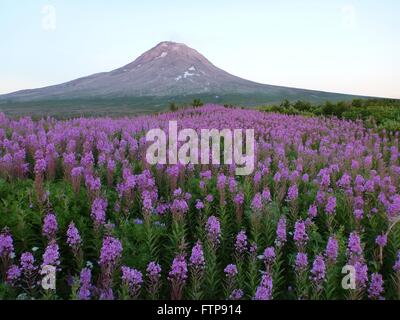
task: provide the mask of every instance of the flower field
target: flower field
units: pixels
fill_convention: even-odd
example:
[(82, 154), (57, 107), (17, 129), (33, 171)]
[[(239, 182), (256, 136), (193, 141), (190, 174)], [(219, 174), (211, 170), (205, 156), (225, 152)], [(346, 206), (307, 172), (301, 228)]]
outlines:
[[(161, 114), (118, 119), (102, 118), (87, 118), (59, 121), (50, 118), (38, 121), (27, 118), (12, 120), (0, 113), (0, 299), (252, 299), (256, 300), (289, 299), (400, 299), (400, 171), (398, 134), (364, 128), (362, 123), (329, 118), (294, 116), (207, 105), (202, 107)], [(148, 165), (145, 155), (147, 146), (144, 133), (153, 128), (167, 128), (169, 120), (176, 120), (179, 128), (254, 129), (256, 142), (256, 159), (254, 172), (247, 176), (235, 176), (235, 165)], [(48, 266), (55, 267), (55, 287), (46, 289), (41, 284)]]

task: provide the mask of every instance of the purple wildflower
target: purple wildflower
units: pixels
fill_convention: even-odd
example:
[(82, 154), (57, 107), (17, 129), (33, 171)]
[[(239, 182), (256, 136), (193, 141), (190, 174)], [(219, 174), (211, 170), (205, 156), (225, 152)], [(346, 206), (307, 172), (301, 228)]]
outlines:
[(168, 275), (168, 279), (171, 283), (171, 300), (181, 300), (183, 292), (183, 288), (186, 282), (188, 269), (187, 270), (187, 265), (185, 257), (181, 255), (174, 258), (171, 268), (171, 270)]
[(18, 280), (20, 279), (21, 275), (21, 270), (18, 266), (14, 265), (13, 265), (8, 269), (6, 277), (6, 282), (11, 285), (15, 285)]
[(114, 294), (112, 288), (108, 288), (101, 290), (99, 300), (114, 300)]
[(129, 293), (132, 298), (136, 298), (139, 294), (143, 281), (142, 273), (137, 270), (124, 266), (121, 268), (122, 272), (122, 281), (124, 285), (129, 291)]
[(251, 205), (252, 210), (255, 211), (261, 211), (263, 207), (263, 204), (262, 197), (261, 193), (256, 193), (256, 194), (253, 199)]
[(355, 219), (359, 221), (362, 220), (364, 213), (362, 209), (355, 209), (354, 211), (354, 215)]
[(313, 263), (313, 266), (311, 270), (312, 278), (313, 282), (319, 285), (323, 282), (325, 278), (326, 272), (325, 262), (323, 256), (319, 255), (317, 255)]
[(315, 218), (316, 217), (318, 212), (317, 210), (317, 206), (313, 204), (313, 205), (310, 206), (308, 210), (308, 214), (311, 219)]
[(146, 272), (147, 272), (147, 276), (152, 279), (159, 279), (161, 275), (160, 276), (161, 270), (161, 269), (160, 265), (155, 262), (150, 262), (147, 267)]
[(197, 199), (196, 202), (195, 206), (197, 210), (205, 209), (204, 208), (204, 204), (201, 200)]
[(378, 273), (374, 273), (371, 277), (371, 281), (370, 286), (368, 290), (368, 297), (373, 300), (382, 300), (384, 299), (382, 295), (384, 291), (383, 283), (383, 279), (382, 275)]
[(1, 257), (6, 258), (11, 258), (14, 253), (13, 239), (10, 233), (5, 229), (0, 233), (0, 259)]
[(252, 257), (255, 257), (257, 255), (257, 251), (258, 247), (256, 243), (255, 242), (251, 243), (251, 244), (249, 248), (249, 252)]
[(206, 227), (208, 238), (214, 248), (216, 248), (219, 243), (221, 234), (220, 223), (218, 219), (214, 216), (210, 216), (206, 224)]
[(299, 220), (295, 223), (294, 240), (299, 248), (305, 245), (309, 239), (306, 230), (306, 226), (304, 222), (304, 221)]
[(244, 202), (244, 195), (243, 193), (239, 193), (235, 195), (234, 200), (235, 204), (238, 205), (242, 205)]
[(35, 174), (39, 175), (44, 173), (46, 171), (47, 167), (47, 163), (45, 159), (36, 159), (34, 169)]
[(298, 189), (297, 185), (293, 185), (289, 187), (288, 191), (288, 195), (287, 197), (288, 201), (292, 201), (297, 200), (298, 196)]
[(187, 277), (187, 264), (185, 259), (184, 256), (180, 255), (176, 257), (175, 257), (172, 264), (171, 271), (170, 271), (168, 276), (169, 280), (186, 281)]
[(43, 226), (43, 235), (47, 237), (49, 241), (54, 240), (57, 232), (58, 230), (58, 225), (56, 217), (53, 213), (50, 213), (45, 216)]
[(253, 299), (254, 300), (270, 300), (272, 299), (272, 295), (273, 283), (272, 278), (268, 272), (265, 272), (262, 277), (260, 284), (257, 288), (255, 295)]
[(191, 255), (189, 260), (192, 267), (198, 270), (204, 269), (205, 265), (205, 260), (202, 246), (200, 242), (197, 242), (195, 246), (192, 249)]
[(49, 265), (57, 267), (60, 263), (59, 258), (60, 258), (59, 251), (59, 247), (56, 242), (51, 242), (47, 247), (43, 255), (42, 260), (43, 258), (42, 268), (45, 266)]
[(148, 279), (147, 290), (150, 295), (152, 299), (155, 299), (159, 290), (161, 284), (160, 280), (161, 274), (161, 269), (160, 265), (153, 261), (148, 264), (146, 271), (146, 275)]
[(217, 189), (220, 190), (224, 190), (226, 185), (226, 176), (222, 173), (218, 175), (217, 180)]
[(231, 278), (235, 278), (238, 273), (238, 271), (236, 265), (232, 264), (228, 264), (230, 265), (227, 265), (225, 269), (224, 270), (224, 271), (226, 275), (226, 277)]
[(34, 265), (35, 260), (33, 255), (29, 252), (26, 252), (22, 254), (20, 260), (21, 269), (23, 273), (27, 273), (32, 272), (36, 270), (36, 268)]
[(93, 201), (91, 209), (91, 216), (94, 222), (95, 228), (99, 228), (100, 226), (105, 224), (106, 218), (106, 212), (107, 204), (108, 204), (106, 200), (101, 198), (97, 198)]
[(263, 200), (270, 202), (272, 200), (271, 195), (269, 188), (266, 187), (266, 189), (265, 187), (262, 193), (262, 196)]
[(236, 290), (233, 290), (229, 298), (231, 300), (238, 300), (243, 299), (241, 298), (245, 295), (244, 294), (243, 290), (239, 289), (234, 289)]
[(360, 237), (359, 236), (357, 233), (358, 232), (352, 232), (349, 237), (348, 246), (348, 250), (350, 255), (353, 256), (353, 255), (358, 256), (362, 255), (363, 250), (362, 250)]
[(92, 288), (91, 281), (92, 276), (91, 271), (89, 268), (83, 268), (80, 273), (80, 279), (79, 298), (81, 300), (89, 300), (91, 296), (91, 292)]
[(245, 231), (243, 230), (239, 232), (236, 237), (235, 248), (236, 252), (240, 255), (247, 251), (247, 236)]
[(274, 247), (269, 247), (264, 250), (264, 252), (262, 258), (263, 259), (265, 264), (269, 266), (273, 264), (275, 260), (276, 256)]
[(67, 242), (70, 247), (75, 250), (79, 247), (82, 241), (78, 230), (75, 226), (74, 222), (71, 222), (69, 225), (67, 232)]
[(325, 209), (325, 210), (329, 215), (333, 215), (335, 213), (336, 209), (336, 197), (332, 196), (328, 198), (327, 203)]
[(377, 236), (375, 241), (378, 246), (382, 248), (384, 248), (387, 244), (387, 236), (386, 234), (382, 234)]
[(357, 261), (356, 261), (354, 265), (356, 276), (356, 284), (357, 288), (363, 288), (365, 287), (368, 280), (368, 269), (367, 265), (361, 262)]
[(212, 194), (208, 194), (205, 198), (206, 202), (211, 203), (214, 201), (214, 198)]
[(121, 256), (123, 248), (121, 242), (117, 239), (110, 236), (107, 236), (103, 241), (102, 247), (101, 249), (100, 258), (99, 262), (101, 266), (108, 266), (111, 268), (113, 268)]
[(285, 218), (281, 218), (278, 222), (276, 233), (277, 237), (277, 243), (278, 245), (282, 245), (287, 241), (286, 230), (286, 220)]
[(333, 236), (329, 237), (327, 245), (325, 252), (325, 254), (329, 262), (334, 263), (336, 262), (338, 255), (338, 243), (337, 239)]
[(302, 252), (298, 252), (296, 256), (296, 257), (295, 263), (296, 271), (301, 271), (307, 268), (308, 264), (308, 261), (307, 254)]

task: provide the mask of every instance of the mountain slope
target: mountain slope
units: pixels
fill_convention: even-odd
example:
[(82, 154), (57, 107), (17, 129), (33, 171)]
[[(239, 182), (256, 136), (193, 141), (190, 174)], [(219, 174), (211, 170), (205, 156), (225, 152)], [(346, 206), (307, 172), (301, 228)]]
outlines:
[[(61, 84), (38, 89), (24, 90), (0, 96), (0, 105), (17, 103), (33, 103), (43, 101), (69, 101), (80, 100), (91, 101), (115, 99), (130, 99), (134, 100), (149, 97), (156, 101), (166, 100), (167, 97), (181, 100), (188, 96), (213, 97), (224, 100), (216, 102), (242, 103), (241, 101), (248, 104), (276, 102), (285, 99), (293, 100), (300, 99), (318, 102), (330, 100), (350, 99), (354, 96), (260, 84), (234, 76), (216, 67), (202, 55), (195, 50), (183, 44), (171, 42), (162, 42), (139, 57), (133, 62), (115, 70), (92, 75)], [(235, 101), (227, 101), (232, 99), (236, 97)]]

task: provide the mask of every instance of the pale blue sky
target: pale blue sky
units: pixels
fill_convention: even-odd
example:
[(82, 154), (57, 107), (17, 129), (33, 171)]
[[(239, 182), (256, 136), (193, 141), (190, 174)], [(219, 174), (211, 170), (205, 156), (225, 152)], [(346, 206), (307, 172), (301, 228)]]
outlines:
[[(208, 0), (196, 1), (182, 0), (154, 1), (116, 0), (112, 1), (98, 0), (32, 0), (26, 1), (0, 0), (0, 93), (55, 84), (98, 72), (109, 71), (132, 61), (140, 54), (164, 40), (182, 42), (196, 49), (219, 67), (235, 75), (263, 83), (339, 92), (400, 98), (400, 0), (333, 0), (329, 1), (295, 0), (272, 1), (264, 0)], [(52, 8), (56, 10), (52, 20)]]

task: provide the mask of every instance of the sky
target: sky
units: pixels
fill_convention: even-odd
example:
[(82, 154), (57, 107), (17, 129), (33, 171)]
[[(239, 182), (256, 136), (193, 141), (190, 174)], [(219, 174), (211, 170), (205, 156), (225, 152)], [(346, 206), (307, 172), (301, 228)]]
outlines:
[(400, 98), (400, 1), (396, 0), (314, 0), (283, 0), (279, 1), (259, 0), (204, 0), (200, 1), (178, 0), (159, 1), (117, 0), (32, 0), (26, 1), (0, 0), (0, 94), (23, 89), (40, 87), (65, 82), (83, 76), (118, 68), (132, 61), (145, 51), (162, 41), (174, 41), (184, 43), (200, 52), (217, 66), (234, 75), (261, 83), (336, 92), (385, 97)]

